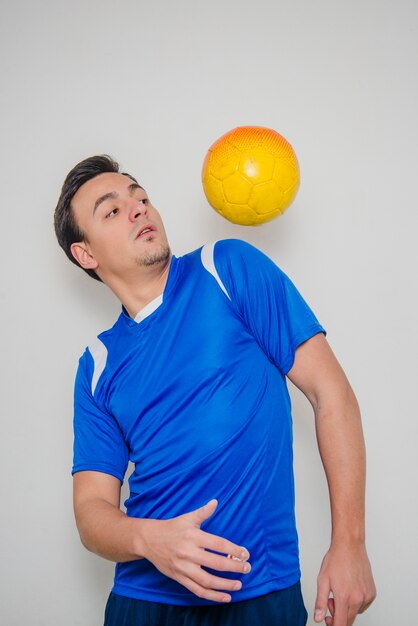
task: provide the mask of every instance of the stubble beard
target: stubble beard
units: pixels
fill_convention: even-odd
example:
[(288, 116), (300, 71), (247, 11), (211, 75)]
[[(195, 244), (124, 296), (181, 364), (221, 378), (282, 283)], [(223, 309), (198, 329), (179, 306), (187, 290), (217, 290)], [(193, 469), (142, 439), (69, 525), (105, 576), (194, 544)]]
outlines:
[(160, 249), (148, 253), (146, 252), (142, 255), (136, 258), (136, 264), (141, 267), (148, 267), (159, 264), (163, 264), (167, 262), (171, 256), (171, 252), (170, 247), (166, 244), (161, 244)]

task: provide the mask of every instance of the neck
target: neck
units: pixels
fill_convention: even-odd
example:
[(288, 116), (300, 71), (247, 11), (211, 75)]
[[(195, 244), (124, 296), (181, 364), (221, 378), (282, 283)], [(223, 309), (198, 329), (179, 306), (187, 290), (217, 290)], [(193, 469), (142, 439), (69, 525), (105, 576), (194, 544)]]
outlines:
[(106, 279), (106, 284), (113, 292), (123, 305), (131, 318), (135, 318), (139, 311), (153, 300), (164, 292), (168, 277), (172, 257), (171, 255), (164, 263), (158, 264), (141, 269), (140, 275), (136, 272), (130, 276), (118, 277), (114, 276)]

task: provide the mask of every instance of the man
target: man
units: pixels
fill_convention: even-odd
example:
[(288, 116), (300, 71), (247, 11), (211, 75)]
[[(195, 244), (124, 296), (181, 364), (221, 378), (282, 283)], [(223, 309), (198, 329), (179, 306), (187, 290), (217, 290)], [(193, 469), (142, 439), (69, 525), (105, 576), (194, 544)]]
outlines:
[[(314, 408), (319, 446), (329, 485), (332, 517), (332, 542), (320, 570), (314, 620), (334, 626), (350, 626), (374, 599), (375, 590), (364, 542), (364, 446), (358, 405), (349, 384), (324, 337), (324, 330), (289, 279), (262, 253), (242, 241), (220, 241), (178, 259), (171, 254), (162, 220), (146, 193), (133, 177), (119, 172), (118, 164), (104, 155), (83, 160), (67, 175), (55, 213), (57, 239), (69, 258), (95, 278), (105, 283), (121, 301), (123, 310), (114, 327), (99, 336), (81, 357), (75, 385), (74, 508), (81, 540), (89, 550), (117, 562), (114, 587), (107, 603), (105, 626), (177, 624), (303, 626), (307, 619), (301, 595), (297, 537), (294, 518), (291, 418), (286, 376), (306, 395)], [(129, 459), (134, 463), (126, 514), (120, 510), (120, 489)]]

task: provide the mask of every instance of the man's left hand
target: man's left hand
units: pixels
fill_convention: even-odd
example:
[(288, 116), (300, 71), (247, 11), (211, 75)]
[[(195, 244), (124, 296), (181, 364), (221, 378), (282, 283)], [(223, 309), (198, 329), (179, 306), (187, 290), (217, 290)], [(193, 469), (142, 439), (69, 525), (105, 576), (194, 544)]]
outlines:
[[(376, 597), (376, 590), (370, 565), (364, 543), (352, 545), (332, 545), (323, 560), (318, 578), (318, 588), (315, 609), (314, 620), (318, 623), (324, 620), (327, 626), (352, 626), (357, 615), (364, 612), (370, 605)], [(326, 617), (328, 608), (331, 615)]]

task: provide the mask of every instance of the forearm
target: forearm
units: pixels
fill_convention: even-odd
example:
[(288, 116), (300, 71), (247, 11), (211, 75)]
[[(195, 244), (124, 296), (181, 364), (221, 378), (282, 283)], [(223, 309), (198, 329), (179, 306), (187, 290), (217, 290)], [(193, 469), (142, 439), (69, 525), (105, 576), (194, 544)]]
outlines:
[(147, 520), (130, 518), (117, 507), (101, 498), (85, 501), (77, 507), (76, 514), (77, 525), (82, 543), (89, 550), (109, 560), (117, 562), (125, 562), (143, 558), (144, 546), (144, 536), (145, 526), (154, 523), (159, 524), (158, 520)]
[(352, 390), (348, 382), (339, 391), (338, 395), (315, 407), (315, 419), (318, 444), (329, 487), (332, 522), (332, 542), (358, 542), (363, 543), (365, 539), (364, 505), (365, 495), (365, 448), (359, 406)]

